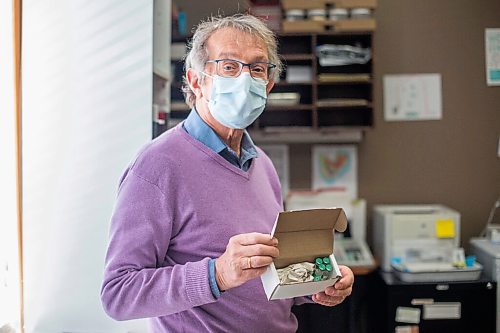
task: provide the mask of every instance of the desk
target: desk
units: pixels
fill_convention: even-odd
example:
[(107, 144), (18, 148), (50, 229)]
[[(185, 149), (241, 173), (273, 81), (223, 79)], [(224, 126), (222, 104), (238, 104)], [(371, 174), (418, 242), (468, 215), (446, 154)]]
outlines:
[(478, 261), (482, 264), (484, 269), (484, 273), (486, 277), (493, 280), (497, 282), (497, 333), (500, 333), (500, 289), (498, 286), (500, 279), (500, 244), (495, 244), (488, 240), (483, 238), (474, 238), (470, 240), (471, 249), (471, 253), (476, 255)]
[[(417, 332), (424, 333), (439, 333), (450, 332), (459, 333), (472, 332), (495, 333), (496, 299), (496, 282), (482, 277), (476, 281), (447, 282), (433, 283), (408, 283), (400, 281), (391, 273), (385, 273), (379, 272), (375, 289), (379, 294), (371, 301), (373, 310), (369, 322), (373, 332), (389, 332), (394, 333), (397, 326), (418, 326)], [(459, 318), (453, 319), (448, 318), (436, 319), (425, 318), (425, 305), (418, 303), (430, 303), (432, 302), (445, 305), (459, 303)], [(396, 310), (401, 307), (420, 312), (418, 324), (396, 322)], [(435, 314), (441, 315), (438, 309)]]

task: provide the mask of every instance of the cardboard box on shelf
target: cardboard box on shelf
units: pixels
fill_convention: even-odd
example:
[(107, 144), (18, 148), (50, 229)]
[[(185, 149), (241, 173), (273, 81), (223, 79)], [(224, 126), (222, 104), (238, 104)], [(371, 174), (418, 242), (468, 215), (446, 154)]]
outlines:
[(326, 3), (333, 5), (336, 7), (343, 8), (372, 8), (372, 9), (377, 7), (377, 0), (326, 0)]
[(324, 27), (324, 22), (320, 21), (304, 20), (302, 21), (282, 21), (282, 31), (285, 32), (323, 32), (325, 28)]
[[(277, 238), (279, 242), (278, 247), (280, 254), (261, 277), (265, 292), (269, 300), (298, 297), (318, 293), (333, 285), (341, 276), (334, 255), (334, 236), (335, 230), (342, 232), (347, 228), (347, 218), (343, 208), (327, 208), (325, 209), (315, 209), (281, 212), (278, 216), (271, 234)], [(279, 280), (277, 269), (286, 267), (291, 264), (303, 262), (314, 262), (315, 258), (329, 256), (333, 267), (332, 278), (324, 281), (308, 282), (282, 285)]]
[(312, 69), (311, 65), (304, 66), (300, 65), (288, 65), (286, 71), (286, 82), (290, 83), (305, 82), (310, 82), (313, 80), (313, 76)]
[(333, 31), (343, 32), (356, 31), (374, 31), (376, 28), (376, 23), (375, 19), (349, 19), (351, 20), (329, 21), (326, 23), (333, 26)]
[(307, 1), (299, 0), (281, 0), (282, 7), (284, 10), (293, 9), (312, 9), (325, 8), (325, 0), (311, 0)]

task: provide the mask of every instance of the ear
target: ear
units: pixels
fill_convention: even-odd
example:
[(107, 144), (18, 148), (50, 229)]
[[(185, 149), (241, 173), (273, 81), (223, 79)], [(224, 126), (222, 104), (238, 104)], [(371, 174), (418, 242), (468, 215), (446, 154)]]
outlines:
[(201, 97), (202, 92), (201, 89), (201, 77), (200, 77), (198, 72), (191, 68), (189, 68), (186, 73), (186, 78), (189, 85), (191, 89), (197, 98)]
[(266, 93), (268, 96), (270, 92), (274, 86), (275, 83), (274, 80), (270, 80), (266, 86)]

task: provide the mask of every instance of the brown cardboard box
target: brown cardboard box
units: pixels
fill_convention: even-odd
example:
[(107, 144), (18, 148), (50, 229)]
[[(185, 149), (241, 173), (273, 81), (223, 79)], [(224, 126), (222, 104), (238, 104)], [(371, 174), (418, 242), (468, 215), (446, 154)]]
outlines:
[(282, 31), (285, 32), (323, 32), (324, 30), (324, 21), (323, 21), (302, 20), (304, 21), (283, 21), (282, 24)]
[(284, 10), (293, 9), (310, 9), (325, 8), (325, 0), (310, 0), (306, 1), (302, 0), (281, 0), (281, 3)]
[[(283, 212), (278, 215), (272, 233), (279, 241), (278, 247), (280, 254), (268, 268), (261, 278), (266, 294), (269, 300), (275, 299), (290, 298), (314, 294), (322, 291), (327, 287), (333, 285), (341, 276), (340, 272), (333, 254), (335, 230), (340, 231), (345, 231), (347, 224), (347, 218), (342, 208), (330, 208), (328, 209), (314, 209)], [(280, 284), (276, 269), (282, 268), (292, 264), (306, 261), (313, 262), (315, 258), (329, 256), (333, 267), (333, 275), (331, 280), (284, 285)]]
[(327, 3), (332, 4), (336, 7), (345, 8), (372, 8), (372, 9), (377, 7), (377, 0), (326, 0)]
[(330, 21), (325, 24), (332, 25), (334, 31), (342, 32), (355, 31), (374, 31), (376, 28), (376, 23), (375, 19), (352, 19), (348, 20)]

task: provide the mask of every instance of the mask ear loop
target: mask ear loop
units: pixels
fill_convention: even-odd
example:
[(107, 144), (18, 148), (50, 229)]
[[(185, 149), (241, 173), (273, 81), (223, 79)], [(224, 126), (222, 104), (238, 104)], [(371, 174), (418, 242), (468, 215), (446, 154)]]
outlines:
[[(199, 73), (206, 76), (211, 78), (214, 79), (214, 76), (207, 73), (203, 71), (200, 71)], [(203, 97), (208, 104), (211, 101), (205, 97), (205, 94)], [(200, 82), (200, 86), (201, 88), (201, 84)], [(200, 78), (201, 80), (201, 77)]]

